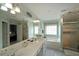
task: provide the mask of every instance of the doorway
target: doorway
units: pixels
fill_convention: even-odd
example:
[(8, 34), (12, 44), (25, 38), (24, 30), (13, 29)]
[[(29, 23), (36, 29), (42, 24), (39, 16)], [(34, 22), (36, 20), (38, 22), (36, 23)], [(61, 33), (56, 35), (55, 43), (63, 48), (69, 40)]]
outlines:
[(10, 25), (10, 44), (13, 44), (17, 42), (17, 25), (11, 24)]

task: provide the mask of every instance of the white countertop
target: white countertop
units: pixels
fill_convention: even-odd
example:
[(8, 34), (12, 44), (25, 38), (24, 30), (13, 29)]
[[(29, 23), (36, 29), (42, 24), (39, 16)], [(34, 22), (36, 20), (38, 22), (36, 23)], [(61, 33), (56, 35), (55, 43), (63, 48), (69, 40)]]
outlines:
[(43, 44), (45, 41), (44, 39), (38, 39), (38, 40), (33, 42), (29, 42), (27, 47), (20, 49), (17, 51), (16, 51), (15, 55), (18, 56), (35, 56), (40, 52), (38, 51), (42, 48)]

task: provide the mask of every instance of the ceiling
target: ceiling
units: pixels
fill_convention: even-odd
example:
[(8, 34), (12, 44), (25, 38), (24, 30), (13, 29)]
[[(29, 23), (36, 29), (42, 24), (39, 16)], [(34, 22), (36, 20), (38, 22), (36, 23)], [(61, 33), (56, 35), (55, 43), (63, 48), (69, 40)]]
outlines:
[(30, 10), (36, 15), (36, 19), (37, 18), (44, 21), (53, 20), (54, 21), (55, 19), (55, 21), (60, 18), (62, 14), (67, 12), (72, 9), (78, 8), (79, 4), (75, 3), (34, 3), (36, 4), (30, 3), (26, 3), (28, 4), (23, 4), (23, 6), (28, 8)]
[[(46, 22), (51, 21), (49, 22), (53, 21), (54, 22), (61, 19), (60, 18), (64, 13), (64, 18), (65, 20), (68, 19), (66, 20), (73, 19), (79, 19), (78, 15), (79, 17), (79, 14), (76, 14), (74, 13), (78, 13), (76, 12), (71, 11), (75, 14), (75, 16), (72, 16), (72, 14), (68, 13), (69, 11), (73, 10), (75, 11), (77, 8), (77, 11), (79, 10), (79, 6), (78, 8), (79, 4), (77, 3), (13, 3), (16, 5), (19, 7), (20, 7), (21, 11), (20, 15), (19, 13), (18, 13), (14, 15), (10, 15), (16, 17), (17, 18), (27, 20), (27, 19), (31, 20), (29, 19), (33, 20), (32, 19), (36, 20), (39, 19)], [(31, 18), (26, 15), (26, 12), (30, 12), (31, 13), (33, 17)]]

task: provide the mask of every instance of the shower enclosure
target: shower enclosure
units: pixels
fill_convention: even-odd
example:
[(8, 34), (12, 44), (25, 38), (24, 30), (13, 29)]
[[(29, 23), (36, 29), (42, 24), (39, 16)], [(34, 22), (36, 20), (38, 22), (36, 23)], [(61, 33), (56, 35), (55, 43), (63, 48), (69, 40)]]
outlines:
[(70, 21), (66, 22), (63, 22), (63, 48), (66, 49), (72, 50), (75, 51), (79, 51), (79, 21)]

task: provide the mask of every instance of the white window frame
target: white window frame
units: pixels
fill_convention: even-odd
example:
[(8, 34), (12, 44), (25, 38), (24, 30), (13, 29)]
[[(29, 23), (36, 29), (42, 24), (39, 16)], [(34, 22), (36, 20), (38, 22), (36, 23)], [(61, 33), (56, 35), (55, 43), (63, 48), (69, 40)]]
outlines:
[[(51, 24), (49, 25), (45, 25), (45, 34), (48, 35), (55, 35), (56, 37), (57, 33), (57, 29), (57, 24)], [(54, 30), (55, 32), (56, 31), (55, 33), (46, 33), (46, 30), (50, 30), (53, 32), (53, 30), (52, 30), (50, 29), (46, 29), (47, 26), (56, 26), (56, 30)], [(50, 32), (51, 31), (49, 31), (49, 32)]]

